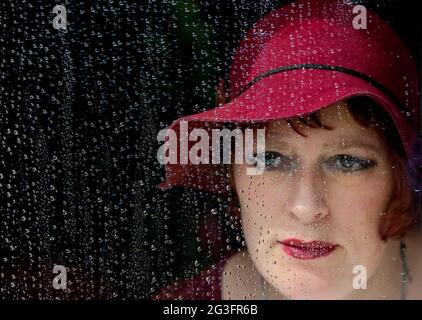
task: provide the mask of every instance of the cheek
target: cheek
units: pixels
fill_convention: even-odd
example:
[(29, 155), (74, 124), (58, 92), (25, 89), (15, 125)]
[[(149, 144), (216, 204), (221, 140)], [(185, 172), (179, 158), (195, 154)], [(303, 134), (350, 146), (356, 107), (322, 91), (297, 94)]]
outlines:
[(337, 239), (341, 240), (343, 245), (347, 249), (351, 264), (362, 264), (367, 267), (369, 273), (375, 269), (383, 254), (384, 250), (385, 244), (381, 239), (379, 233), (379, 229), (381, 217), (387, 208), (391, 198), (393, 189), (392, 178), (383, 175), (368, 180), (352, 187), (345, 187), (338, 184), (333, 184), (330, 189), (331, 190), (328, 201), (330, 207), (332, 226), (332, 231)]
[(350, 225), (356, 232), (356, 229), (368, 230), (374, 230), (378, 231), (379, 223), (382, 214), (387, 210), (393, 191), (391, 178), (386, 176), (378, 176), (355, 185), (349, 186), (336, 183), (330, 183), (329, 190), (327, 196), (327, 202), (333, 220), (341, 225)]
[(251, 178), (245, 174), (239, 176), (236, 180), (236, 188), (241, 210), (242, 227), (245, 238), (250, 249), (257, 249), (267, 244), (271, 235), (267, 232), (274, 227), (274, 219), (280, 216), (281, 211), (280, 204), (284, 202), (281, 194), (265, 176), (265, 174)]

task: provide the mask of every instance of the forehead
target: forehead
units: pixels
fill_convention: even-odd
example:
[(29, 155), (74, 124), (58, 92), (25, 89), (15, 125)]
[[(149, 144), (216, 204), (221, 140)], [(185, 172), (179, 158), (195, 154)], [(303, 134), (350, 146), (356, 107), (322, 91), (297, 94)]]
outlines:
[[(331, 128), (331, 130), (318, 127), (312, 128), (300, 121), (298, 117), (291, 118), (290, 123), (284, 119), (282, 120), (277, 120), (266, 123), (265, 127), (266, 131), (266, 141), (270, 144), (277, 144), (283, 142), (288, 142), (291, 144), (326, 146), (337, 143), (341, 143), (345, 145), (351, 142), (362, 145), (368, 144), (381, 146), (385, 143), (376, 129), (364, 126), (355, 120), (348, 108), (346, 102), (339, 102), (318, 111), (318, 119), (323, 125)], [(299, 132), (295, 131), (292, 127), (293, 125)], [(311, 119), (310, 123), (313, 123)]]
[[(318, 118), (322, 124), (335, 128), (335, 127), (346, 126), (352, 126), (356, 122), (351, 115), (349, 111), (347, 106), (347, 102), (339, 102), (334, 104), (320, 110), (316, 112)], [(266, 129), (272, 131), (278, 130), (283, 127), (286, 127), (286, 119), (281, 119), (272, 121), (266, 123)], [(303, 125), (302, 123), (299, 116), (289, 118), (290, 121), (297, 126)], [(307, 119), (308, 115), (304, 115), (300, 118)]]

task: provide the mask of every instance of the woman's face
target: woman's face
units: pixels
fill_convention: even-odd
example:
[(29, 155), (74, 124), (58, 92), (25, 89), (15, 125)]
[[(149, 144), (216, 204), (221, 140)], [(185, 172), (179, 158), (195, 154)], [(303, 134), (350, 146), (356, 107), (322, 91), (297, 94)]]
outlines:
[(300, 135), (283, 120), (268, 123), (266, 128), (265, 173), (249, 177), (246, 173), (247, 164), (235, 165), (233, 170), (235, 187), (240, 203), (243, 229), (248, 251), (259, 273), (282, 294), (293, 299), (344, 298), (353, 291), (354, 267), (360, 265), (365, 267), (368, 280), (396, 254), (396, 246), (389, 241), (383, 243), (378, 232), (380, 218), (387, 209), (394, 191), (393, 169), (387, 146), (375, 129), (361, 126), (349, 113), (345, 101), (320, 111), (320, 122), (334, 129), (310, 128), (298, 121), (292, 124), (307, 137)]

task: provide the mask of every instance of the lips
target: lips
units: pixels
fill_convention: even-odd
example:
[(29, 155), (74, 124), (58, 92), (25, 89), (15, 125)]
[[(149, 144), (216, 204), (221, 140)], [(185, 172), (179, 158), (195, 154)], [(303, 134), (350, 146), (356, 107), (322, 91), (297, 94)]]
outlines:
[(287, 240), (276, 241), (282, 245), (283, 251), (290, 256), (299, 259), (305, 260), (319, 258), (327, 256), (339, 247), (338, 245), (327, 242), (319, 241), (311, 241), (307, 242), (296, 239), (285, 239)]

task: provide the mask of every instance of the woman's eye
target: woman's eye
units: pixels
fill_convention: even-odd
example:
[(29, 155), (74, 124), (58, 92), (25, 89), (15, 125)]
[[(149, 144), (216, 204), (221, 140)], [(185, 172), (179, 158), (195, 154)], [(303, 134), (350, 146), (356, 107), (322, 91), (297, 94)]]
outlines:
[(376, 165), (376, 161), (364, 158), (348, 155), (339, 154), (335, 156), (328, 159), (328, 163), (329, 167), (338, 170), (345, 172), (353, 172), (368, 169)]
[(294, 160), (281, 154), (277, 152), (269, 151), (264, 152), (260, 153), (256, 155), (257, 161), (265, 162), (265, 166), (266, 170), (279, 169), (285, 170), (289, 170), (293, 168), (295, 164)]

